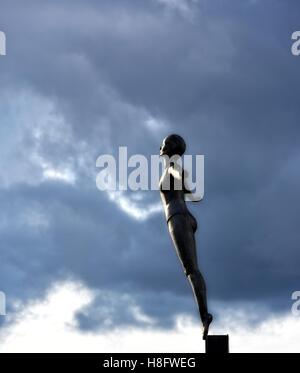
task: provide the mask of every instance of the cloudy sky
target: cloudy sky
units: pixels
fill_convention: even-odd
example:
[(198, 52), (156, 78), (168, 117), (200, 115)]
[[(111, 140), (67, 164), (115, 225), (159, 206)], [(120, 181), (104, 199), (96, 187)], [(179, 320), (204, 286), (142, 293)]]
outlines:
[[(300, 58), (291, 54), (291, 34), (299, 28), (299, 1), (267, 0), (209, 0), (43, 0), (2, 0), (0, 6), (0, 28), (7, 36), (7, 55), (0, 58), (0, 290), (6, 293), (7, 316), (0, 316), (0, 351), (79, 351), (84, 348), (89, 351), (196, 351), (197, 339), (202, 350), (200, 324), (191, 291), (179, 264), (167, 232), (158, 192), (135, 193), (129, 192), (112, 193), (100, 192), (96, 187), (96, 159), (101, 153), (117, 154), (119, 146), (127, 146), (129, 154), (157, 155), (162, 137), (174, 132), (184, 136), (188, 145), (188, 154), (205, 154), (205, 197), (203, 202), (190, 206), (200, 225), (197, 234), (199, 262), (207, 280), (210, 307), (215, 316), (212, 333), (231, 334), (232, 351), (300, 351), (300, 318), (291, 313), (291, 294), (300, 288), (299, 174)], [(40, 335), (48, 335), (47, 341), (41, 343)]]

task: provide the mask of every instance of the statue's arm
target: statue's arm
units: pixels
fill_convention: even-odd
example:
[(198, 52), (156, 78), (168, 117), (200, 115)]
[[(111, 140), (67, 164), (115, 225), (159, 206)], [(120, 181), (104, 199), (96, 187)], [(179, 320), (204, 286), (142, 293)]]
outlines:
[(168, 169), (169, 174), (173, 176), (174, 178), (178, 180), (182, 180), (183, 172), (183, 171), (182, 167), (177, 164), (175, 165), (172, 161)]
[(178, 180), (182, 180), (184, 177), (185, 196), (185, 200), (188, 201), (195, 202), (199, 202), (203, 200), (203, 195), (200, 195), (192, 192), (192, 191), (188, 184), (188, 171), (183, 169), (180, 165), (172, 163), (171, 163), (169, 168), (168, 171), (174, 178)]
[(187, 171), (183, 171), (185, 172), (185, 186), (186, 190), (185, 197), (185, 201), (196, 202), (201, 202), (203, 199), (203, 194), (197, 194), (193, 192), (192, 193), (192, 189), (189, 184), (189, 178), (186, 176), (188, 175)]
[(201, 202), (203, 200), (203, 196), (195, 194), (195, 193), (190, 192), (186, 194), (185, 195), (185, 199), (186, 201), (195, 202)]

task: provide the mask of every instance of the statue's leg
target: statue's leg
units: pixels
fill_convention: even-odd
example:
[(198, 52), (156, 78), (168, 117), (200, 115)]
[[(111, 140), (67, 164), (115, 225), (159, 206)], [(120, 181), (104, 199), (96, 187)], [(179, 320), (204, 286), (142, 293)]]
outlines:
[(199, 311), (202, 322), (206, 320), (208, 312), (207, 311), (207, 307), (206, 286), (205, 281), (198, 267), (197, 258), (195, 239), (193, 229), (188, 216), (180, 214), (173, 216), (168, 223), (170, 234), (179, 258), (182, 264), (185, 273), (191, 285), (193, 292)]

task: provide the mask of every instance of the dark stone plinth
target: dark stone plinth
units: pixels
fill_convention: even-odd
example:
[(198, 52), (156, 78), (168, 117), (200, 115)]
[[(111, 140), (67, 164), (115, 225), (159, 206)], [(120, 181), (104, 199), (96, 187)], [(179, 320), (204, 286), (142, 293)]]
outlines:
[(229, 336), (227, 335), (208, 335), (206, 341), (205, 340), (206, 353), (219, 353), (224, 354), (229, 353)]

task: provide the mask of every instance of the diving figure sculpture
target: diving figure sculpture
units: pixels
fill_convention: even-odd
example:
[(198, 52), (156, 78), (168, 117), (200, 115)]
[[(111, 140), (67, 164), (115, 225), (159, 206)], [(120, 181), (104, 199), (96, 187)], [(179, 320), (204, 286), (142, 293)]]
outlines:
[(179, 259), (183, 267), (186, 276), (192, 288), (199, 312), (203, 327), (203, 340), (207, 338), (210, 323), (212, 322), (213, 317), (208, 311), (207, 307), (206, 286), (205, 281), (199, 269), (196, 250), (195, 233), (197, 229), (197, 221), (187, 208), (185, 198), (185, 194), (193, 193), (185, 186), (185, 171), (172, 160), (179, 159), (184, 153), (186, 149), (186, 144), (182, 137), (178, 135), (172, 134), (164, 139), (160, 148), (160, 156), (164, 157), (165, 168), (159, 184), (160, 193), (169, 232), (177, 253)]

